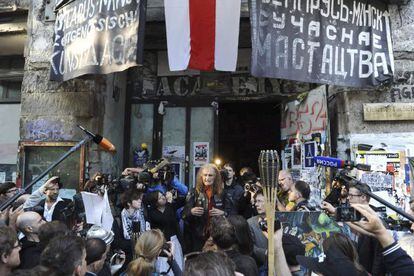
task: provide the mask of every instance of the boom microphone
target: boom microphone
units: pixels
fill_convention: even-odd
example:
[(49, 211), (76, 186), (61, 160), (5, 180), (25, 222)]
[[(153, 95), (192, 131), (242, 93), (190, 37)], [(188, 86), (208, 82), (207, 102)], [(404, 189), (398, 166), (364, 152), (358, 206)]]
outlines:
[(117, 152), (115, 147), (110, 141), (98, 134), (94, 134), (80, 125), (77, 125), (79, 128), (92, 138), (93, 141), (106, 151), (113, 153)]
[(348, 169), (356, 168), (360, 170), (366, 171), (370, 171), (371, 170), (371, 166), (370, 165), (362, 164), (354, 164), (354, 162), (331, 157), (319, 156), (315, 156), (313, 157), (317, 165), (336, 168), (350, 168)]

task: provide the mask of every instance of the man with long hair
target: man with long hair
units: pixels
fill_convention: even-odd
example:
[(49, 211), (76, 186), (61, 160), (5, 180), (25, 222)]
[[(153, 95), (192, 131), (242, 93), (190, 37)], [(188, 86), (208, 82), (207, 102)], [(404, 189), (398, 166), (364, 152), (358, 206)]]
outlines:
[(214, 164), (206, 164), (200, 168), (196, 178), (196, 188), (188, 194), (185, 207), (182, 215), (185, 222), (184, 236), (188, 237), (185, 246), (186, 252), (196, 251), (200, 251), (209, 236), (210, 217), (225, 215), (224, 209), (223, 190), (223, 186), (222, 179), (217, 168)]

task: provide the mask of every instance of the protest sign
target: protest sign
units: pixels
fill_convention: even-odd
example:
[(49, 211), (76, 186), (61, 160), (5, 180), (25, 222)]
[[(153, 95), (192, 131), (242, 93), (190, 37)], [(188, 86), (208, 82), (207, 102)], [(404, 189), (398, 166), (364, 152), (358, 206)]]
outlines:
[(138, 65), (142, 60), (145, 19), (146, 0), (123, 0), (117, 1), (95, 0), (80, 0), (64, 5), (57, 13), (55, 27), (54, 47), (51, 59), (51, 67), (50, 80), (65, 81), (86, 74), (105, 74), (122, 71), (132, 66)]
[(323, 212), (276, 212), (276, 219), (280, 221), (285, 234), (289, 234), (297, 237), (305, 246), (305, 254), (309, 257), (318, 257), (323, 251), (322, 245), (323, 241), (335, 233), (341, 232), (349, 236), (350, 235), (350, 231), (349, 227), (339, 226), (338, 223)]
[(259, 77), (280, 78), (307, 82), (362, 87), (374, 86), (392, 81), (394, 69), (394, 60), (392, 46), (390, 23), (390, 15), (387, 9), (387, 4), (381, 1), (365, 0), (356, 1), (350, 0), (326, 0), (322, 1), (298, 0), (285, 1), (279, 0), (252, 0), (250, 6), (250, 17), (252, 29), (252, 75)]

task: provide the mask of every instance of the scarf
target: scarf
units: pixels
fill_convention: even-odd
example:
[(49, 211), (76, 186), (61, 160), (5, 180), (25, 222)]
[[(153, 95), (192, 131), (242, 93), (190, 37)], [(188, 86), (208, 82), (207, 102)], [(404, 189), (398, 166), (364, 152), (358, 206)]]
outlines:
[(132, 239), (131, 238), (132, 232), (132, 222), (135, 221), (139, 221), (140, 225), (141, 233), (145, 231), (146, 229), (146, 224), (142, 209), (135, 210), (131, 215), (127, 210), (128, 209), (123, 209), (121, 213), (122, 222), (124, 238), (128, 240)]

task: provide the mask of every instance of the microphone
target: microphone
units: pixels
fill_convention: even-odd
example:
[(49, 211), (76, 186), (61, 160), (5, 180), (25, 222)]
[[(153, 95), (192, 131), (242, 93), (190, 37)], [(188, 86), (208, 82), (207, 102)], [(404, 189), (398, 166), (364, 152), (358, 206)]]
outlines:
[(115, 147), (110, 141), (98, 134), (94, 134), (80, 125), (77, 125), (79, 128), (92, 138), (93, 141), (106, 151), (113, 153), (117, 152)]
[(320, 156), (314, 156), (313, 158), (317, 165), (336, 168), (350, 168), (348, 169), (356, 168), (360, 170), (366, 171), (370, 171), (371, 170), (371, 166), (370, 165), (362, 164), (354, 164), (354, 162), (345, 160), (337, 159), (339, 158)]

